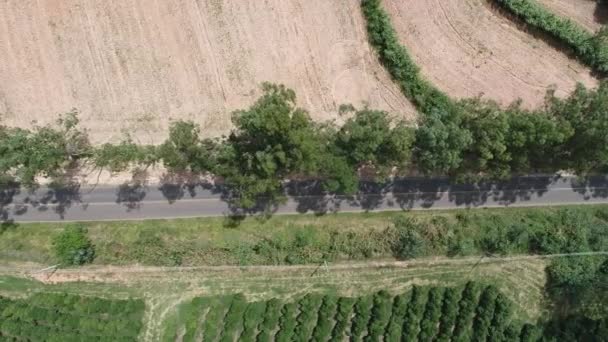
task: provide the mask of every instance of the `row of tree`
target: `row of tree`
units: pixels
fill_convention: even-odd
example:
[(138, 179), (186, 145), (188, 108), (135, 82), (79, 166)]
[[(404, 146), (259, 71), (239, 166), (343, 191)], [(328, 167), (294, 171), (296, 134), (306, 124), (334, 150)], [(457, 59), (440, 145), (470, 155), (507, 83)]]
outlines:
[[(389, 113), (368, 109), (358, 110), (344, 105), (344, 114), (350, 117), (343, 126), (314, 123), (304, 109), (297, 107), (295, 92), (281, 85), (263, 84), (263, 94), (251, 107), (233, 113), (232, 121), (234, 128), (228, 136), (220, 139), (206, 139), (197, 124), (181, 121), (172, 123), (167, 140), (159, 146), (141, 146), (127, 137), (120, 143), (94, 147), (89, 144), (86, 133), (79, 129), (76, 113), (68, 113), (54, 126), (37, 127), (32, 130), (0, 127), (0, 182), (16, 181), (33, 186), (38, 176), (57, 177), (67, 168), (87, 164), (115, 172), (162, 163), (169, 171), (213, 174), (224, 179), (229, 197), (238, 208), (254, 208), (262, 197), (268, 203), (277, 203), (284, 198), (283, 182), (290, 177), (305, 177), (321, 179), (326, 192), (352, 194), (358, 190), (358, 171), (363, 167), (374, 170), (379, 178), (386, 176), (395, 170), (407, 170), (413, 167), (428, 175), (447, 175), (463, 180), (504, 179), (516, 174), (570, 170), (581, 174), (608, 170), (608, 94), (608, 83), (602, 82), (597, 90), (589, 90), (580, 85), (567, 99), (560, 99), (548, 92), (545, 107), (532, 111), (523, 109), (517, 102), (505, 109), (492, 102), (475, 99), (455, 101), (423, 79), (418, 68), (400, 42), (379, 0), (362, 0), (362, 8), (366, 18), (370, 41), (377, 51), (381, 61), (410, 100), (415, 104), (422, 114), (418, 123), (409, 123), (392, 119)], [(529, 0), (504, 1), (509, 4), (521, 4), (527, 10)]]
[[(603, 27), (595, 34), (588, 31), (570, 19), (560, 17), (554, 14), (535, 0), (493, 0), (499, 5), (514, 14), (528, 25), (536, 29), (546, 33), (554, 37), (568, 46), (580, 60), (596, 70), (602, 73), (608, 72), (608, 30)], [(606, 5), (602, 1), (598, 1), (598, 6), (602, 6)]]
[(438, 174), (473, 180), (485, 178), (503, 179), (512, 175), (538, 171), (552, 172), (567, 169), (583, 173), (606, 170), (608, 163), (608, 84), (602, 83), (597, 90), (587, 90), (581, 86), (566, 100), (549, 95), (545, 109), (531, 112), (514, 105), (505, 110), (493, 103), (471, 100), (461, 102), (444, 110), (434, 109), (424, 115), (417, 127), (402, 121), (392, 119), (389, 113), (369, 109), (353, 110), (343, 126), (314, 123), (307, 112), (296, 106), (295, 92), (280, 85), (264, 84), (264, 93), (251, 107), (233, 114), (234, 129), (229, 136), (221, 139), (204, 138), (198, 126), (192, 122), (179, 121), (172, 123), (167, 141), (158, 146), (141, 146), (128, 139), (118, 144), (105, 144), (97, 148), (90, 145), (85, 132), (79, 129), (76, 113), (65, 115), (56, 126), (39, 127), (32, 130), (0, 127), (0, 174), (5, 182), (13, 180), (28, 185), (35, 185), (38, 176), (56, 177), (70, 167), (86, 164), (116, 172), (130, 169), (134, 166), (146, 167), (155, 164), (163, 164), (169, 171), (213, 174), (224, 178), (232, 198), (239, 207), (252, 208), (261, 196), (274, 203), (283, 197), (283, 181), (291, 177), (308, 177), (322, 179), (327, 192), (352, 194), (358, 189), (358, 170), (362, 167), (375, 170), (377, 177), (385, 177), (395, 170), (406, 170), (414, 166), (426, 174)]

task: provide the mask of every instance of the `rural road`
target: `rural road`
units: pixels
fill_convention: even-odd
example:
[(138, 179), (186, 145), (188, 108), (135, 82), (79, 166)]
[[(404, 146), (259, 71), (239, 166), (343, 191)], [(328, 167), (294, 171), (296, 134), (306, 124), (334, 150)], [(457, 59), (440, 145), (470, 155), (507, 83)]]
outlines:
[[(446, 179), (406, 178), (389, 184), (361, 183), (361, 194), (353, 197), (331, 197), (320, 195), (319, 185), (312, 182), (287, 185), (288, 201), (276, 209), (276, 214), (405, 210), (538, 206), (577, 204), (595, 204), (608, 203), (608, 176), (599, 176), (580, 181), (573, 177), (542, 176), (516, 177), (509, 182), (491, 183), (480, 185), (462, 185), (452, 184)], [(21, 222), (126, 220), (220, 216), (229, 215), (231, 210), (220, 189), (201, 185), (166, 184), (162, 185), (125, 185), (112, 187), (100, 186), (92, 188), (76, 186), (58, 189), (42, 188), (33, 193), (18, 189), (0, 189), (0, 220)]]

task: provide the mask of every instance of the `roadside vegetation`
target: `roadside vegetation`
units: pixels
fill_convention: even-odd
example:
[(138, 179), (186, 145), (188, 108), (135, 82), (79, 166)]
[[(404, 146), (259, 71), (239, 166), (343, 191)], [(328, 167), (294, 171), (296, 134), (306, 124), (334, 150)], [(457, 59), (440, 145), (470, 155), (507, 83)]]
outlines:
[[(599, 251), (608, 251), (608, 209), (604, 206), (574, 206), (570, 207), (491, 209), (475, 211), (467, 210), (398, 213), (398, 212), (312, 216), (308, 215), (278, 216), (267, 219), (249, 218), (242, 221), (238, 228), (226, 227), (227, 221), (221, 218), (213, 218), (116, 222), (90, 222), (78, 224), (44, 223), (6, 225), (0, 238), (0, 259), (7, 261), (31, 261), (48, 264), (62, 263), (69, 266), (64, 260), (89, 261), (92, 254), (94, 265), (123, 265), (138, 264), (158, 266), (268, 265), (313, 264), (351, 260), (408, 259), (438, 256), (499, 256), (533, 254), (552, 254)], [(58, 248), (58, 241), (68, 241), (67, 247)], [(73, 257), (86, 256), (85, 260)]]

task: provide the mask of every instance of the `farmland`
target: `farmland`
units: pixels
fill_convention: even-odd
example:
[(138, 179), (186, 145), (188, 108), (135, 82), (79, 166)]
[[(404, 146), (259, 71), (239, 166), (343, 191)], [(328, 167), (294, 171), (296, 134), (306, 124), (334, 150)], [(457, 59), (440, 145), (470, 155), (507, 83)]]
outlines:
[[(520, 332), (512, 324), (511, 302), (492, 286), (484, 287), (469, 282), (464, 288), (414, 287), (409, 294), (392, 295), (386, 291), (360, 297), (340, 297), (332, 295), (307, 295), (294, 302), (284, 303), (276, 300), (248, 303), (240, 296), (197, 298), (181, 307), (183, 322), (175, 331), (166, 331), (163, 340), (170, 341), (182, 338), (186, 341), (196, 340), (201, 336), (206, 340), (214, 340), (220, 337), (220, 341), (232, 341), (236, 338), (242, 341), (292, 341), (340, 341), (346, 338), (351, 340), (380, 341), (418, 340), (427, 341), (435, 338), (439, 341), (481, 339), (488, 338), (494, 340), (510, 335), (519, 336)], [(200, 318), (204, 316), (204, 324), (199, 324)]]
[(170, 120), (191, 119), (201, 124), (207, 136), (225, 134), (230, 128), (230, 112), (251, 103), (259, 94), (259, 83), (266, 81), (285, 84), (297, 90), (302, 102), (319, 121), (338, 118), (338, 106), (347, 102), (361, 107), (364, 103), (412, 119), (415, 112), (376, 61), (366, 40), (364, 23), (357, 1), (330, 1), (276, 0), (263, 2), (230, 0), (166, 2), (154, 4), (139, 0), (94, 2), (75, 0), (57, 2), (46, 0), (41, 2), (3, 1), (0, 7), (0, 54), (0, 114), (3, 123), (28, 127), (33, 120), (41, 124), (54, 121), (57, 114), (78, 108), (94, 142), (118, 141), (125, 129), (141, 143), (157, 143), (165, 137)]
[[(28, 294), (52, 291), (115, 299), (142, 298), (146, 304), (140, 341), (158, 341), (163, 336), (186, 333), (181, 326), (196, 327), (189, 333), (197, 337), (196, 326), (213, 327), (213, 319), (222, 323), (226, 313), (219, 310), (214, 312), (207, 311), (204, 322), (195, 318), (204, 308), (198, 306), (203, 298), (210, 299), (214, 306), (224, 305), (236, 296), (240, 303), (236, 308), (246, 317), (248, 302), (268, 302), (278, 304), (292, 303), (290, 310), (295, 314), (299, 311), (298, 302), (304, 298), (320, 298), (324, 296), (356, 298), (369, 298), (380, 291), (406, 298), (415, 287), (464, 287), (467, 282), (483, 279), (482, 287), (493, 285), (512, 303), (514, 315), (523, 321), (534, 322), (543, 312), (543, 292), (545, 259), (502, 261), (474, 259), (455, 261), (445, 259), (425, 260), (404, 264), (378, 263), (330, 264), (327, 269), (318, 266), (284, 267), (223, 267), (192, 269), (185, 268), (101, 267), (58, 270), (54, 275), (38, 274), (38, 278), (48, 284), (0, 276), (0, 294), (20, 298)], [(18, 271), (36, 269), (36, 265), (19, 264)], [(248, 325), (238, 321), (238, 315), (232, 315), (236, 318), (235, 327), (239, 331)], [(360, 322), (361, 335), (367, 330), (368, 322)], [(220, 337), (223, 331), (221, 327), (212, 333)], [(350, 329), (351, 321), (345, 321), (345, 330)], [(10, 271), (3, 266), (0, 273), (6, 274)]]
[[(0, 340), (227, 341), (595, 341), (608, 335), (608, 206), (596, 206), (281, 216), (272, 216), (272, 209), (285, 199), (286, 180), (311, 179), (326, 196), (357, 197), (364, 169), (378, 185), (399, 175), (442, 177), (476, 185), (508, 180), (514, 175), (573, 173), (587, 190), (586, 175), (606, 174), (608, 163), (608, 35), (601, 27), (603, 3), (587, 1), (579, 8), (557, 0), (304, 1), (300, 0), (144, 2), (139, 0), (95, 2), (78, 0), (25, 2), (9, 0), (0, 5), (0, 116), (0, 185), (0, 243)], [(5, 215), (14, 191), (36, 189), (41, 178), (52, 180), (55, 188), (63, 191), (62, 177), (81, 167), (114, 173), (133, 171), (133, 184), (125, 183), (127, 202), (147, 183), (134, 177), (157, 166), (168, 173), (164, 176), (221, 180), (221, 189), (209, 184), (232, 209), (227, 217), (123, 222), (15, 223)], [(79, 107), (56, 121), (54, 114)], [(517, 189), (520, 197), (538, 189)], [(592, 195), (607, 198), (605, 187)], [(195, 191), (179, 184), (179, 191)]]
[(587, 29), (591, 32), (595, 32), (599, 30), (605, 22), (607, 13), (605, 9), (598, 7), (595, 1), (580, 1), (558, 0), (536, 0), (541, 4), (554, 13), (572, 20), (576, 22)]
[(590, 74), (590, 70), (540, 39), (535, 38), (517, 27), (508, 19), (494, 12), (485, 0), (457, 0), (443, 1), (439, 0), (408, 2), (396, 0), (383, 1), (385, 9), (390, 15), (401, 42), (408, 49), (416, 63), (420, 66), (423, 76), (440, 89), (454, 97), (461, 98), (469, 98), (481, 95), (507, 105), (516, 99), (521, 98), (526, 106), (534, 108), (542, 104), (548, 87), (555, 86), (561, 96), (569, 94), (577, 82), (593, 87), (597, 82)]
[[(364, 21), (357, 1), (276, 1), (265, 2), (224, 0), (151, 5), (138, 1), (106, 1), (102, 4), (72, 0), (59, 3), (47, 0), (39, 2), (6, 1), (1, 5), (0, 54), (3, 58), (0, 69), (0, 118), (5, 125), (25, 127), (53, 122), (58, 114), (77, 107), (94, 143), (117, 141), (126, 131), (140, 143), (160, 143), (166, 135), (172, 120), (192, 120), (200, 124), (206, 137), (224, 134), (231, 129), (230, 112), (250, 104), (260, 94), (259, 84), (264, 81), (286, 84), (297, 92), (302, 106), (309, 110), (315, 121), (342, 120), (338, 113), (339, 106), (346, 103), (386, 110), (399, 117), (415, 120), (416, 112), (378, 62), (367, 40)], [(598, 83), (587, 68), (541, 40), (535, 38), (495, 12), (483, 0), (404, 2), (388, 0), (384, 4), (393, 19), (401, 40), (414, 56), (425, 77), (449, 94), (457, 98), (482, 96), (506, 105), (520, 98), (529, 109), (541, 104), (546, 90), (555, 86), (559, 96), (568, 95), (578, 81), (590, 87)], [(578, 0), (585, 5), (575, 12), (590, 20), (592, 1)], [(559, 8), (570, 8), (567, 1), (545, 1)]]
[(0, 297), (0, 340), (55, 341), (76, 341), (84, 339), (91, 341), (131, 341), (137, 339), (142, 327), (144, 304), (142, 300), (112, 300), (64, 294), (39, 293), (26, 298), (11, 299)]

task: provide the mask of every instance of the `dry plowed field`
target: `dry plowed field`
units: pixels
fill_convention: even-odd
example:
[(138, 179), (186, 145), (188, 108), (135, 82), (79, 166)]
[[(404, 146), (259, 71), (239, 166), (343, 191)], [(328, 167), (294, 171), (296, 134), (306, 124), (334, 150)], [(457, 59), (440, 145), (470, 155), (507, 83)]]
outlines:
[(485, 0), (383, 0), (384, 5), (390, 14), (401, 41), (407, 47), (417, 64), (421, 67), (423, 75), (442, 90), (453, 96), (461, 98), (481, 95), (485, 98), (493, 99), (503, 104), (507, 104), (520, 97), (527, 108), (542, 104), (547, 89), (552, 86), (558, 87), (557, 96), (564, 96), (572, 91), (578, 81), (588, 86), (595, 86), (597, 82), (590, 74), (588, 69), (546, 43), (519, 29), (508, 19), (493, 11)]
[(596, 1), (590, 0), (536, 0), (557, 15), (570, 19), (592, 32), (599, 30), (602, 26), (601, 19), (606, 16), (606, 13), (600, 12), (596, 13), (597, 6)]
[(99, 142), (119, 139), (123, 129), (135, 135), (141, 143), (157, 142), (164, 139), (170, 119), (191, 119), (203, 125), (207, 134), (217, 135), (230, 129), (230, 112), (248, 105), (260, 94), (259, 84), (264, 81), (283, 83), (297, 91), (300, 105), (308, 109), (315, 120), (337, 119), (338, 106), (344, 103), (385, 109), (412, 119), (415, 112), (377, 61), (367, 43), (365, 24), (357, 0), (13, 0), (2, 0), (0, 6), (0, 112), (2, 122), (10, 125), (27, 126), (36, 119), (40, 124), (53, 121), (58, 113), (78, 107), (84, 126), (91, 130), (92, 141)]

